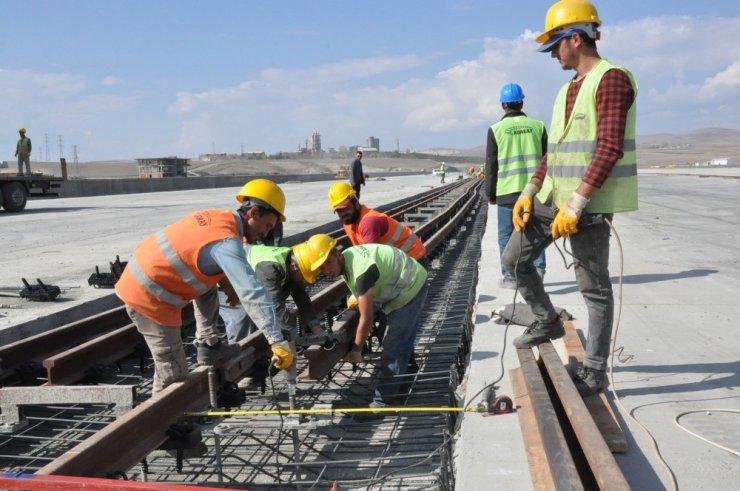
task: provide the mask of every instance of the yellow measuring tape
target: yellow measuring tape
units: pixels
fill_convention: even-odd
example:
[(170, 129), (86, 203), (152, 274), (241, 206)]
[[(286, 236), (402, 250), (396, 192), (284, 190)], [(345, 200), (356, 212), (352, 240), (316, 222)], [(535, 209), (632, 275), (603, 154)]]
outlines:
[(487, 413), (485, 409), (473, 407), (468, 408), (440, 406), (441, 407), (386, 407), (374, 408), (366, 407), (344, 408), (289, 409), (253, 410), (227, 411), (214, 411), (194, 412), (186, 413), (186, 416), (199, 417), (253, 416), (274, 415), (307, 414), (361, 413), (408, 413), (412, 412), (427, 413), (450, 412)]

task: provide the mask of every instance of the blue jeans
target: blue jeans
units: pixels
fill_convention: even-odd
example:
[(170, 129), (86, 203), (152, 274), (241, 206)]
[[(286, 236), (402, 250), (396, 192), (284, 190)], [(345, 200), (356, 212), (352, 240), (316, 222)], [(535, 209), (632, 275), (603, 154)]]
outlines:
[(398, 393), (401, 383), (393, 378), (406, 373), (408, 363), (413, 353), (416, 334), (420, 323), (420, 319), (429, 287), (426, 281), (423, 287), (409, 303), (387, 315), (387, 326), (383, 340), (383, 347), (380, 366), (378, 368), (378, 386), (376, 387), (373, 401), (382, 404), (388, 404)]
[[(578, 232), (569, 236), (571, 245), (577, 286), (583, 297), (588, 311), (588, 334), (584, 358), (584, 366), (599, 370), (605, 370), (610, 349), (610, 341), (613, 324), (614, 310), (613, 292), (608, 270), (610, 230), (604, 219), (612, 219), (612, 214), (584, 214), (579, 221)], [(503, 265), (513, 276), (516, 272), (520, 293), (530, 307), (536, 319), (543, 322), (554, 319), (557, 314), (539, 276), (536, 272), (533, 259), (543, 252), (553, 241), (550, 228), (553, 220), (554, 209), (543, 205), (535, 198), (534, 212), (523, 233), (514, 231), (503, 254)]]
[(224, 322), (227, 339), (229, 344), (234, 344), (243, 339), (256, 330), (256, 327), (241, 304), (239, 304), (233, 307), (229, 305), (226, 294), (221, 291), (218, 292), (219, 304), (219, 314)]
[[(502, 276), (505, 281), (513, 281), (513, 277), (505, 270), (503, 262), (504, 251), (511, 235), (514, 230), (512, 221), (513, 209), (514, 204), (507, 204), (505, 205), (497, 205), (498, 229), (498, 241), (500, 253), (501, 267), (501, 272)], [(535, 268), (544, 275), (546, 269), (546, 265), (545, 250), (535, 259), (534, 264)]]

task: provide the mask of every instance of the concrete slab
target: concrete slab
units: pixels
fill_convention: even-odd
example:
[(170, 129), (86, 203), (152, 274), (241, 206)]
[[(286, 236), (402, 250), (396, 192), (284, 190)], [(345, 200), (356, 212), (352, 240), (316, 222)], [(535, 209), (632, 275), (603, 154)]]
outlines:
[[(62, 295), (54, 302), (42, 303), (0, 296), (0, 330), (111, 294), (111, 289), (95, 289), (86, 283), (98, 264), (101, 272), (109, 272), (109, 262), (115, 260), (117, 254), (124, 261), (131, 256), (137, 244), (146, 236), (193, 211), (206, 208), (235, 208), (236, 202), (234, 198), (240, 187), (167, 192), (29, 201), (25, 212), (14, 214), (0, 212), (0, 222), (3, 232), (0, 238), (0, 263), (2, 267), (0, 278), (0, 294), (22, 288), (21, 277), (33, 282), (39, 277), (43, 282), (63, 287)], [(287, 196), (285, 235), (292, 235), (336, 219), (325, 201), (331, 181), (317, 182), (290, 182), (281, 185)], [(435, 177), (428, 174), (369, 180), (362, 191), (362, 201), (372, 207), (413, 195), (439, 185)]]
[[(624, 247), (623, 299), (617, 346), (624, 348), (614, 367), (615, 389), (625, 409), (618, 411), (629, 438), (630, 451), (616, 457), (633, 489), (669, 489), (671, 480), (661, 466), (646, 435), (628, 416), (633, 415), (653, 434), (681, 489), (736, 489), (737, 457), (680, 431), (672, 419), (687, 410), (702, 410), (681, 420), (689, 429), (737, 450), (740, 429), (736, 415), (717, 412), (722, 408), (739, 409), (740, 338), (735, 330), (740, 311), (737, 300), (740, 289), (740, 179), (723, 178), (723, 169), (708, 169), (693, 177), (678, 169), (640, 172), (640, 211), (617, 216), (614, 222)], [(110, 290), (93, 290), (86, 282), (95, 265), (106, 266), (117, 254), (126, 259), (144, 236), (194, 210), (207, 207), (231, 208), (238, 188), (118, 196), (32, 201), (24, 214), (0, 214), (3, 231), (0, 248), (1, 286), (19, 286), (21, 275), (68, 287), (61, 300), (52, 304), (20, 303), (22, 308), (0, 308), (0, 329), (44, 315), (54, 310), (110, 294)], [(467, 413), (457, 441), (458, 490), (486, 490), (494, 488), (532, 489), (517, 415), (487, 417)], [(511, 394), (508, 370), (519, 365), (510, 341), (524, 329), (513, 325), (507, 332), (489, 319), (493, 310), (513, 301), (514, 292), (498, 288), (499, 266), (495, 208), (491, 206), (484, 238), (471, 364), (466, 380), (467, 398), (502, 375), (499, 394)], [(329, 183), (285, 183), (288, 200), (286, 234), (291, 235), (333, 219), (324, 201)], [(556, 248), (549, 248), (546, 285), (556, 303), (574, 313), (576, 326), (585, 334), (586, 312), (571, 271), (566, 269)], [(438, 178), (428, 175), (369, 182), (363, 190), (363, 201), (373, 206), (438, 185)], [(612, 240), (611, 273), (615, 285), (620, 282), (619, 249)], [(0, 305), (14, 300), (1, 298)]]
[[(611, 243), (610, 270), (616, 293), (621, 279), (623, 286), (622, 311), (616, 343), (620, 356), (614, 359), (614, 384), (610, 397), (617, 395), (624, 407), (617, 414), (627, 431), (630, 450), (615, 457), (634, 490), (671, 488), (671, 476), (662, 467), (646, 433), (629, 417), (633, 416), (649, 430), (682, 489), (737, 489), (737, 457), (685, 433), (672, 422), (677, 415), (687, 410), (702, 410), (681, 420), (688, 428), (740, 452), (738, 415), (716, 412), (720, 408), (740, 409), (740, 358), (740, 338), (737, 334), (737, 320), (740, 316), (737, 298), (740, 291), (740, 183), (736, 169), (701, 169), (689, 176), (685, 169), (640, 171), (640, 211), (616, 216), (614, 223), (623, 245), (625, 271), (620, 275), (620, 251), (615, 238)], [(521, 437), (511, 415), (482, 418), (478, 415), (466, 415), (463, 423), (457, 489), (480, 490), (495, 488), (531, 489)], [(524, 329), (513, 326), (504, 340), (503, 327), (490, 322), (490, 311), (512, 302), (514, 292), (497, 288), (500, 262), (496, 242), (496, 212), (492, 206), (483, 243), (473, 355), (467, 380), (468, 396), (501, 374), (501, 350), (506, 370), (518, 366), (510, 341)], [(575, 325), (586, 335), (588, 318), (572, 274), (553, 246), (547, 252), (546, 286), (554, 303), (575, 314)], [(501, 394), (510, 391), (506, 375), (501, 383)]]

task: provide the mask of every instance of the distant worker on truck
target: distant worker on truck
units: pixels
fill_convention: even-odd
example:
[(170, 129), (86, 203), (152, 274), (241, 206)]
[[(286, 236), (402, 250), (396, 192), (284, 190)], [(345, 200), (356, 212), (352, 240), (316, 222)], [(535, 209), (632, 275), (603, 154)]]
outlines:
[(18, 164), (18, 176), (24, 176), (23, 165), (25, 162), (26, 171), (26, 175), (31, 176), (30, 158), (32, 147), (31, 139), (26, 136), (26, 128), (22, 127), (18, 130), (20, 137), (17, 142), (15, 154)]

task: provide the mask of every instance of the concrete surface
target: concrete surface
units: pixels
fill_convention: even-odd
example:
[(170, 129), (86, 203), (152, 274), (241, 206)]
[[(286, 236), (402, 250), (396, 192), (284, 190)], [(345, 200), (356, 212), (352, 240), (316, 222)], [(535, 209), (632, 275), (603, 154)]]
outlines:
[[(701, 169), (700, 176), (687, 176), (684, 169), (640, 172), (640, 211), (618, 215), (613, 222), (622, 242), (624, 255), (622, 314), (616, 345), (623, 348), (622, 361), (614, 360), (614, 379), (616, 391), (627, 412), (620, 411), (621, 424), (628, 429), (629, 452), (615, 456), (631, 486), (637, 490), (671, 489), (671, 479), (660, 463), (645, 432), (629, 419), (632, 415), (654, 435), (661, 453), (677, 478), (679, 490), (732, 490), (738, 488), (738, 457), (710, 445), (682, 431), (673, 421), (677, 414), (694, 409), (702, 412), (681, 418), (682, 425), (740, 453), (740, 415), (717, 412), (721, 408), (740, 410), (740, 337), (737, 333), (740, 284), (740, 180), (723, 176), (738, 176), (737, 169)], [(516, 415), (488, 417), (466, 413), (463, 424), (457, 490), (532, 489)], [(467, 381), (467, 396), (501, 375), (501, 352), (506, 347), (503, 359), (506, 371), (519, 365), (510, 341), (524, 330), (521, 326), (510, 327), (505, 343), (503, 326), (490, 322), (490, 312), (513, 301), (513, 291), (498, 288), (499, 268), (495, 208), (491, 207), (483, 244), (473, 354)], [(571, 270), (567, 270), (556, 248), (548, 248), (545, 283), (554, 303), (574, 313), (576, 327), (586, 336), (587, 316)], [(611, 239), (610, 271), (617, 294), (620, 278), (618, 241)], [(502, 381), (499, 393), (511, 393), (508, 372)]]
[[(721, 408), (740, 409), (740, 338), (737, 334), (738, 296), (740, 289), (740, 180), (722, 178), (724, 169), (701, 169), (710, 177), (688, 176), (680, 170), (640, 171), (640, 211), (617, 216), (614, 223), (624, 247), (624, 293), (617, 345), (624, 348), (625, 362), (615, 361), (614, 376), (617, 392), (627, 411), (619, 414), (628, 431), (629, 451), (616, 459), (634, 490), (670, 489), (670, 482), (644, 432), (628, 417), (635, 416), (656, 438), (661, 452), (676, 475), (680, 490), (737, 490), (738, 458), (681, 431), (672, 421), (677, 414), (691, 409), (703, 412), (682, 418), (682, 424), (719, 443), (740, 450), (740, 422), (737, 415), (717, 412)], [(0, 308), (0, 329), (108, 294), (111, 290), (94, 290), (85, 283), (96, 265), (105, 266), (118, 255), (125, 260), (144, 236), (198, 208), (231, 208), (238, 188), (53, 200), (30, 202), (26, 214), (0, 214), (3, 231), (0, 248), (2, 286), (19, 286), (21, 275), (69, 287), (60, 301), (51, 305), (20, 302), (22, 308)], [(483, 418), (480, 414), (466, 414), (457, 446), (458, 490), (532, 489), (516, 414)], [(519, 364), (510, 342), (524, 327), (511, 326), (504, 342), (504, 327), (490, 322), (491, 311), (512, 301), (514, 291), (498, 289), (499, 266), (495, 209), (491, 207), (483, 247), (471, 365), (466, 379), (467, 397), (500, 376), (502, 350), (505, 373), (498, 393), (511, 394), (508, 371)], [(288, 197), (286, 236), (333, 219), (324, 199), (329, 182), (317, 183), (288, 183), (283, 186)], [(583, 331), (587, 319), (582, 299), (576, 289), (572, 271), (566, 270), (556, 248), (549, 248), (546, 286), (555, 303), (574, 313), (576, 326)], [(367, 182), (362, 199), (371, 206), (414, 194), (439, 183), (430, 175)], [(620, 280), (617, 240), (612, 240), (611, 273), (615, 286)], [(1, 305), (14, 299), (0, 298)]]
[[(32, 283), (39, 277), (43, 282), (63, 287), (62, 295), (54, 302), (42, 303), (0, 296), (0, 330), (111, 294), (111, 289), (98, 289), (88, 286), (87, 281), (97, 264), (102, 272), (109, 272), (109, 262), (114, 261), (117, 255), (123, 260), (127, 260), (144, 237), (196, 210), (207, 208), (236, 208), (235, 196), (241, 186), (237, 187), (109, 196), (31, 200), (24, 212), (15, 214), (0, 212), (0, 225), (3, 231), (0, 241), (0, 262), (2, 269), (0, 280), (0, 294), (21, 289), (23, 276)], [(336, 219), (327, 204), (326, 197), (331, 181), (316, 182), (288, 182), (281, 185), (287, 197), (286, 214), (288, 220), (284, 225), (284, 236), (292, 235)], [(417, 194), (439, 184), (438, 178), (428, 175), (396, 177), (385, 180), (369, 179), (361, 194), (362, 202), (375, 206)]]

